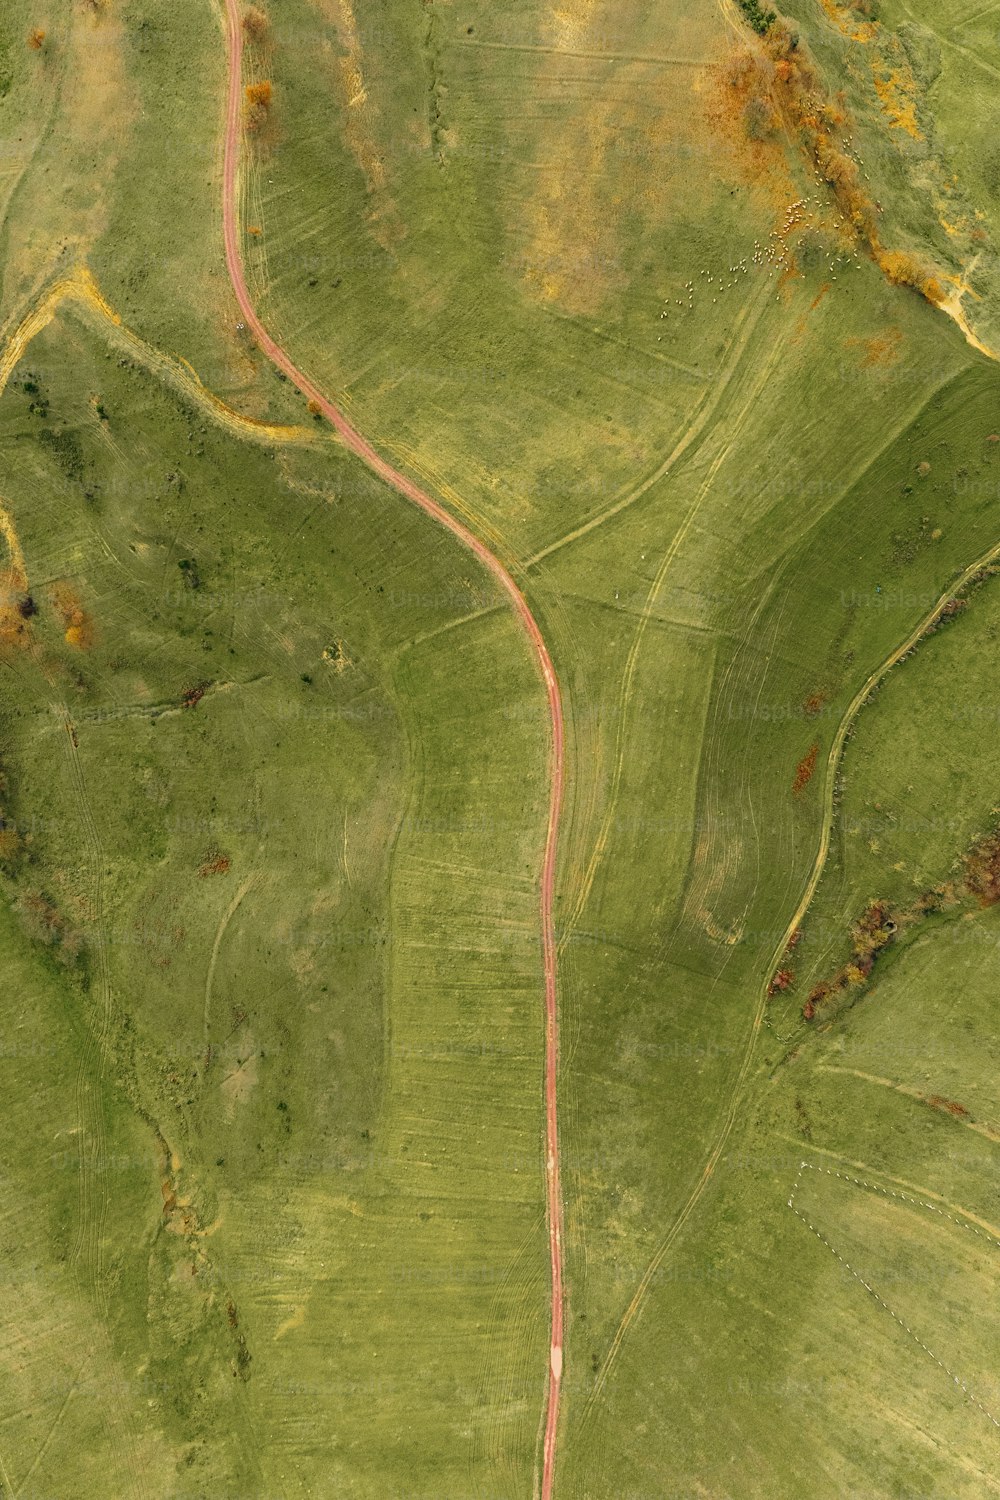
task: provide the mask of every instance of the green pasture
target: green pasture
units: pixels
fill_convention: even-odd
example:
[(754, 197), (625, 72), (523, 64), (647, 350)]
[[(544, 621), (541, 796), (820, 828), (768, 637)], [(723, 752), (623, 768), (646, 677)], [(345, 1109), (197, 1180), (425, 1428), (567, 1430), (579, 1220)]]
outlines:
[[(125, 368), (70, 314), (33, 343), (1, 405), (9, 509), (18, 526), (34, 603), (31, 646), (8, 658), (3, 762), (22, 850), (7, 862), (13, 964), (33, 938), (44, 1008), (11, 1015), (33, 1076), (54, 1049), (72, 1084), (63, 1109), (73, 1124), (45, 1123), (49, 1087), (37, 1101), (40, 1159), (56, 1161), (62, 1234), (32, 1233), (39, 1292), (59, 1270), (62, 1239), (80, 1243), (65, 1309), (107, 1325), (109, 1376), (83, 1371), (80, 1401), (57, 1379), (44, 1386), (45, 1353), (63, 1369), (57, 1322), (33, 1326), (35, 1395), (16, 1364), (5, 1369), (11, 1410), (3, 1456), (14, 1484), (31, 1474), (59, 1488), (63, 1446), (115, 1442), (114, 1420), (132, 1421), (136, 1462), (151, 1443), (160, 1477), (136, 1492), (307, 1493), (337, 1469), (357, 1491), (355, 1445), (385, 1422), (381, 1463), (390, 1465), (407, 1403), (427, 1468), (420, 1492), (430, 1495), (475, 1450), (524, 1478), (530, 1467), (545, 1333), (539, 1141), (541, 1019), (534, 863), (545, 805), (543, 728), (529, 710), (536, 689), (532, 662), (507, 613), (487, 612), (473, 639), (442, 628), (493, 592), (470, 559), (440, 546), (436, 530), (324, 445), (287, 455), (234, 443), (138, 369)], [(60, 601), (69, 587), (88, 614), (94, 640), (86, 651), (65, 642)], [(41, 1168), (7, 1149), (15, 1199)], [(371, 1419), (384, 1359), (400, 1397)], [(109, 1415), (115, 1381), (137, 1399)], [(343, 1433), (343, 1456), (333, 1460), (326, 1427)], [(46, 1016), (55, 1006), (61, 1045), (51, 1042)], [(37, 1449), (50, 1424), (60, 1439)]]
[[(568, 1334), (556, 1488), (563, 1500), (963, 1497), (994, 1494), (995, 1328), (987, 1307), (1000, 1213), (992, 1189), (997, 1118), (989, 1035), (994, 912), (934, 916), (884, 958), (860, 1001), (817, 1027), (799, 1018), (807, 987), (843, 959), (850, 925), (873, 897), (901, 903), (946, 877), (996, 811), (991, 665), (1000, 595), (993, 581), (892, 671), (858, 715), (841, 767), (829, 857), (794, 957), (795, 987), (760, 1007), (825, 827), (827, 755), (856, 695), (972, 562), (998, 544), (997, 372), (948, 317), (847, 249), (807, 160), (781, 135), (754, 146), (728, 97), (727, 63), (750, 35), (706, 4), (414, 7), (286, 0), (247, 57), (247, 78), (273, 81), (273, 107), (247, 146), (240, 212), (248, 280), (266, 324), (378, 448), (483, 537), (519, 579), (563, 685), (568, 760), (557, 891)], [(40, 57), (22, 41), (36, 17), (18, 1), (2, 35), (15, 62), (2, 100), (3, 315), (8, 333), (47, 278), (86, 262), (116, 315), (243, 414), (315, 427), (309, 444), (241, 442), (67, 306), (29, 345), (0, 400), (0, 495), (22, 546), (34, 612), (2, 654), (0, 753), (6, 826), (0, 966), (9, 998), (0, 1051), (16, 1123), (1, 1138), (9, 1277), (0, 1283), (4, 1485), (14, 1494), (520, 1500), (536, 1485), (548, 1350), (549, 1276), (543, 1188), (543, 1005), (537, 883), (547, 804), (547, 705), (522, 632), (490, 578), (451, 537), (349, 458), (241, 334), (222, 259), (220, 190), (225, 58), (219, 11), (147, 0), (53, 13)], [(889, 125), (868, 53), (825, 7), (804, 1), (794, 14), (830, 91), (843, 90), (888, 243), (967, 270), (988, 143), (955, 122), (990, 21), (952, 17), (938, 67), (928, 19), (886, 0), (879, 55), (912, 69), (921, 141)], [(984, 338), (993, 317), (986, 244), (966, 308)]]
[[(780, 1031), (788, 1028), (813, 985), (832, 976), (851, 954), (851, 930), (871, 901), (885, 902), (904, 921), (895, 943), (882, 954), (868, 988), (879, 989), (882, 970), (896, 962), (899, 948), (919, 937), (924, 928), (938, 932), (943, 949), (962, 941), (977, 900), (965, 887), (965, 855), (995, 828), (1000, 814), (996, 792), (993, 667), (1000, 601), (992, 576), (962, 593), (965, 609), (937, 626), (905, 661), (894, 667), (862, 712), (840, 767), (841, 782), (831, 852), (795, 954), (796, 984), (786, 997), (775, 997), (774, 1020)], [(918, 916), (918, 904), (934, 892), (951, 890), (942, 910)], [(889, 593), (873, 607), (893, 613), (900, 602)]]

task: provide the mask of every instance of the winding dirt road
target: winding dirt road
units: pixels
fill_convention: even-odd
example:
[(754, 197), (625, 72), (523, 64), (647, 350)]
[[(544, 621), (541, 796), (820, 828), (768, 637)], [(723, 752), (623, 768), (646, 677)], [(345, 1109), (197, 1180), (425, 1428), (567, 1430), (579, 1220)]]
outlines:
[(511, 575), (483, 542), (412, 481), (384, 460), (338, 409), (294, 363), (261, 323), (249, 295), (241, 263), (238, 205), (238, 173), (242, 128), (242, 27), (239, 0), (226, 0), (228, 27), (228, 98), (224, 151), (223, 218), (226, 262), (233, 290), (246, 323), (262, 351), (324, 415), (350, 449), (385, 482), (447, 528), (493, 576), (509, 598), (528, 637), (546, 689), (551, 727), (549, 812), (540, 884), (540, 909), (545, 985), (546, 1040), (545, 1051), (546, 1167), (547, 1209), (551, 1272), (551, 1332), (542, 1469), (542, 1500), (551, 1500), (562, 1372), (564, 1286), (563, 1282), (562, 1201), (560, 1181), (557, 1100), (558, 1037), (557, 986), (557, 958), (553, 922), (554, 883), (558, 830), (564, 779), (564, 724), (558, 679), (542, 635), (526, 601)]

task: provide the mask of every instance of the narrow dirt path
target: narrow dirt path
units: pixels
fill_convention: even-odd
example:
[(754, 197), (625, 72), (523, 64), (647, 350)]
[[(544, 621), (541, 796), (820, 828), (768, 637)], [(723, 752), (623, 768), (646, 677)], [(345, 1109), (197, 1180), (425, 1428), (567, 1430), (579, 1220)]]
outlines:
[(522, 593), (501, 562), (480, 539), (414, 483), (383, 459), (268, 333), (257, 314), (246, 285), (240, 251), (237, 180), (242, 132), (242, 27), (239, 0), (226, 0), (228, 27), (228, 98), (224, 149), (223, 222), (227, 269), (240, 310), (259, 347), (309, 401), (314, 401), (346, 446), (386, 483), (441, 524), (479, 560), (506, 593), (529, 639), (547, 694), (551, 730), (549, 811), (540, 883), (540, 912), (545, 984), (546, 1041), (545, 1046), (546, 1184), (551, 1276), (551, 1330), (542, 1467), (541, 1500), (550, 1500), (553, 1488), (563, 1354), (563, 1243), (557, 1107), (558, 1033), (557, 992), (557, 959), (553, 919), (554, 882), (558, 831), (564, 779), (564, 724), (559, 684), (545, 641)]

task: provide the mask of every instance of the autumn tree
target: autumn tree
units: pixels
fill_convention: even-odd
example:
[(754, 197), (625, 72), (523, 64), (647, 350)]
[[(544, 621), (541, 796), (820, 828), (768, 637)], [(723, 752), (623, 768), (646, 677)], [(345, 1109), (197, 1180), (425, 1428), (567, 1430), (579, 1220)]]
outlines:
[(29, 33), (28, 40), (28, 45), (32, 50), (39, 51), (43, 48), (46, 36), (46, 32), (42, 29), (36, 28)]
[(273, 89), (270, 81), (263, 80), (246, 86), (247, 116), (247, 128), (252, 131), (260, 129), (268, 119), (273, 97)]
[(944, 289), (930, 267), (908, 251), (880, 251), (877, 262), (889, 281), (896, 285), (909, 286), (920, 292), (926, 299), (936, 305), (944, 301), (945, 297)]

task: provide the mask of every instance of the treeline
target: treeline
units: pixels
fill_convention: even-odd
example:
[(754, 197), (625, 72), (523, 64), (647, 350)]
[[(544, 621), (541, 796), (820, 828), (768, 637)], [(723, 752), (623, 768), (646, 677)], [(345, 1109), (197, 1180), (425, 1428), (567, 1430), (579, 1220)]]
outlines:
[(761, 52), (732, 60), (730, 84), (749, 93), (746, 114), (747, 133), (754, 139), (775, 131), (782, 116), (792, 126), (813, 162), (816, 173), (830, 190), (846, 226), (892, 284), (911, 287), (936, 306), (945, 300), (945, 290), (931, 265), (909, 251), (889, 249), (881, 242), (878, 226), (879, 211), (863, 181), (859, 163), (841, 145), (848, 123), (843, 93), (830, 97), (808, 50), (795, 27), (771, 9), (765, 10), (757, 0), (738, 0), (745, 18), (763, 40)]

